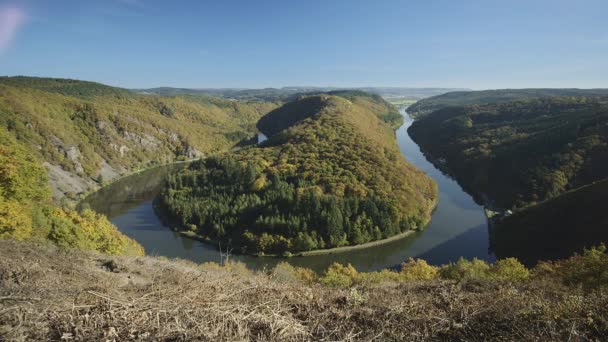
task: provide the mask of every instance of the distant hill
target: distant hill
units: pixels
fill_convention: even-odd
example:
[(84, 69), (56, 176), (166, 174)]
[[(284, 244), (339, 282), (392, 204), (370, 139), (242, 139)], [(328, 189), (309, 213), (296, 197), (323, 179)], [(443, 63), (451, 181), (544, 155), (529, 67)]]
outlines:
[(412, 117), (417, 118), (427, 115), (434, 111), (451, 106), (460, 106), (474, 104), (488, 104), (518, 100), (534, 99), (548, 97), (589, 96), (587, 97), (602, 96), (608, 96), (608, 89), (562, 89), (541, 88), (537, 89), (509, 89), (474, 91), (456, 91), (425, 98), (408, 107), (408, 112)]
[(356, 90), (379, 95), (387, 99), (403, 99), (416, 100), (457, 90), (464, 90), (457, 88), (411, 88), (389, 87), (363, 87), (359, 88), (321, 87), (292, 87), (253, 89), (230, 88), (214, 88), (202, 89), (159, 87), (160, 88), (138, 89), (132, 89), (133, 92), (144, 94), (152, 94), (165, 96), (186, 95), (201, 95), (221, 97), (229, 99), (246, 100), (281, 101), (287, 101), (294, 100), (295, 96), (308, 93), (313, 93), (337, 91), (342, 90)]

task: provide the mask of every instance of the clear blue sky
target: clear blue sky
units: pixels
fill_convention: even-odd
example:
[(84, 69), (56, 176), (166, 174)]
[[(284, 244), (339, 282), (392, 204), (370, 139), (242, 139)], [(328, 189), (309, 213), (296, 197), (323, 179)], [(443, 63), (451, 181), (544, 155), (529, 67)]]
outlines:
[(277, 87), (290, 85), (347, 86), (400, 86), (467, 87), (477, 89), (514, 87), (608, 87), (608, 0), (477, 0), (416, 1), (296, 0), (266, 1), (262, 0), (172, 1), (144, 0), (0, 0), (0, 75), (27, 75), (78, 78), (126, 87), (175, 86), (180, 87)]

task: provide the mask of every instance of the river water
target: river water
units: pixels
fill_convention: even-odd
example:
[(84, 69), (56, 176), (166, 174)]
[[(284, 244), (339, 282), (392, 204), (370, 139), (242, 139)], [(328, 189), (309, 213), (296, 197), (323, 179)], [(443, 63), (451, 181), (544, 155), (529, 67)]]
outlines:
[[(413, 123), (406, 112), (402, 110), (406, 122), (396, 132), (399, 147), (405, 158), (432, 177), (439, 184), (439, 204), (432, 217), (431, 221), (425, 230), (396, 241), (382, 245), (354, 251), (319, 256), (295, 257), (287, 259), (233, 255), (230, 259), (242, 261), (254, 269), (269, 268), (281, 261), (286, 261), (294, 265), (306, 267), (319, 271), (325, 269), (333, 262), (350, 263), (361, 271), (377, 270), (398, 265), (409, 257), (422, 258), (433, 264), (442, 264), (457, 260), (461, 257), (470, 259), (475, 257), (490, 261), (494, 261), (494, 256), (490, 253), (487, 221), (482, 207), (475, 202), (454, 180), (445, 175), (426, 159), (418, 146), (408, 135), (407, 128)], [(93, 194), (84, 200), (83, 204), (105, 215), (124, 233), (139, 242), (145, 249), (147, 254), (167, 257), (188, 259), (198, 262), (219, 262), (223, 259), (215, 247), (177, 234), (162, 224), (154, 212), (152, 202), (159, 191), (166, 174), (186, 165), (178, 164), (149, 170), (124, 178)]]

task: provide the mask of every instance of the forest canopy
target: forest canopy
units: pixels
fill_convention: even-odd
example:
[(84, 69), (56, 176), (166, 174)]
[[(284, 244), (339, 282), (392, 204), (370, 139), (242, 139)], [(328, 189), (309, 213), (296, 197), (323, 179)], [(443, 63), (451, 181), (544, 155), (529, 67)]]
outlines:
[(390, 125), (378, 118), (385, 112), (376, 112), (377, 108), (385, 108), (385, 104), (353, 95), (352, 100), (332, 95), (315, 95), (301, 98), (270, 113), (257, 126), (271, 137), (260, 146), (213, 157), (192, 163), (189, 168), (170, 176), (160, 200), (161, 207), (181, 230), (212, 240), (232, 245), (240, 253), (261, 254), (282, 254), (358, 244), (385, 238), (413, 229), (421, 229), (429, 219), (437, 199), (437, 186), (431, 179), (404, 160), (396, 144), (394, 133)]
[(605, 98), (569, 97), (551, 98), (483, 105), (475, 105), (442, 109), (414, 122), (409, 131), (416, 142), (434, 159), (445, 158), (447, 168), (461, 184), (480, 199), (484, 196), (500, 207), (507, 208), (517, 208), (555, 197), (567, 191), (608, 177), (608, 103)]
[(534, 88), (532, 89), (506, 89), (475, 91), (456, 91), (422, 99), (408, 107), (408, 113), (415, 118), (420, 118), (440, 109), (453, 106), (477, 105), (484, 104), (491, 104), (555, 97), (578, 97), (582, 96), (591, 97), (595, 97), (608, 96), (608, 89), (578, 89), (574, 88), (568, 89), (540, 88)]

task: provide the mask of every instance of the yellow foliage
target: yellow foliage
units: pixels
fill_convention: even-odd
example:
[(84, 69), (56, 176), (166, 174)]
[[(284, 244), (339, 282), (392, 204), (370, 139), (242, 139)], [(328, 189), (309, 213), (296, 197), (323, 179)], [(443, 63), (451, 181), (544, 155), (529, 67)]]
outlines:
[(530, 271), (521, 263), (515, 258), (506, 258), (496, 261), (498, 262), (494, 263), (490, 269), (491, 277), (495, 279), (504, 280), (524, 280), (530, 277)]
[(74, 211), (70, 211), (57, 208), (53, 209), (50, 203), (50, 190), (45, 169), (6, 131), (0, 127), (0, 238), (10, 238), (18, 240), (26, 240), (36, 238), (47, 238), (61, 246), (81, 248), (111, 254), (143, 255), (143, 249), (139, 244), (120, 233), (116, 227), (109, 222), (105, 216), (87, 210), (81, 215)]
[(5, 200), (0, 197), (0, 238), (12, 238), (16, 240), (28, 240), (32, 235), (32, 208), (16, 201), (8, 200), (10, 201)]
[(73, 211), (56, 208), (52, 213), (52, 227), (49, 235), (49, 239), (62, 246), (93, 250), (108, 254), (133, 255), (144, 255), (143, 247), (133, 240), (120, 233), (116, 227), (109, 222), (105, 216), (96, 213), (90, 210), (86, 210), (81, 214)]
[(321, 283), (329, 286), (340, 287), (347, 287), (352, 285), (359, 280), (359, 274), (357, 270), (350, 264), (344, 265), (337, 263), (333, 263), (325, 272), (324, 276), (319, 279)]
[(251, 187), (251, 190), (254, 191), (259, 191), (263, 189), (267, 183), (267, 179), (265, 175), (263, 174), (257, 178), (253, 183)]
[(407, 262), (404, 262), (401, 266), (401, 270), (400, 275), (402, 279), (409, 280), (429, 280), (437, 278), (439, 275), (439, 267), (428, 264), (425, 260), (421, 259), (414, 259), (410, 258)]
[(317, 280), (317, 276), (315, 272), (309, 269), (301, 267), (297, 267), (290, 264), (286, 262), (279, 262), (273, 269), (271, 274), (274, 279), (280, 282), (290, 283), (291, 282), (302, 282), (308, 284), (312, 284)]

